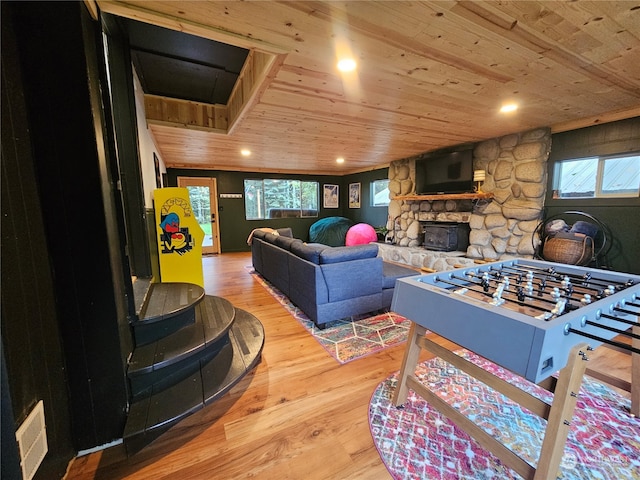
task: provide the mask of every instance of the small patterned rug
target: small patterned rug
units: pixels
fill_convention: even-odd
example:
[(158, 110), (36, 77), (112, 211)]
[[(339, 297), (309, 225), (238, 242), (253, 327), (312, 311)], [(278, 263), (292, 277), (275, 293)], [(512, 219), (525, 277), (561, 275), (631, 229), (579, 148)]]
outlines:
[(411, 322), (405, 318), (393, 312), (385, 311), (378, 312), (373, 315), (369, 314), (354, 316), (327, 323), (325, 330), (318, 329), (314, 322), (302, 311), (297, 307), (283, 294), (248, 265), (247, 269), (262, 286), (287, 309), (290, 314), (313, 336), (332, 357), (342, 364), (367, 356), (382, 350), (402, 343), (406, 341)]
[[(395, 480), (423, 479), (436, 480), (520, 479), (521, 477), (481, 446), (467, 434), (411, 390), (404, 408), (398, 409), (391, 402), (397, 381), (398, 371), (381, 383), (373, 393), (369, 409), (369, 420), (372, 437), (384, 463)], [(561, 464), (559, 479), (590, 479), (607, 480), (640, 479), (640, 420), (629, 415), (630, 401), (602, 384), (585, 375)], [(530, 464), (536, 467), (543, 438), (546, 421), (439, 358), (435, 358), (418, 365), (416, 376), (432, 390)], [(528, 392), (550, 403), (552, 397), (550, 393), (523, 378), (509, 372), (483, 358), (463, 349), (456, 353)]]

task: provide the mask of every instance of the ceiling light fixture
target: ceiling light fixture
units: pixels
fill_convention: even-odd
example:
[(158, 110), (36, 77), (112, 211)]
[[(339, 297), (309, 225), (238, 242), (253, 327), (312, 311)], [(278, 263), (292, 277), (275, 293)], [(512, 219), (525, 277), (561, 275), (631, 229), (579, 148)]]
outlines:
[(247, 149), (242, 149), (241, 151), (241, 155), (247, 157), (251, 155), (251, 151)]
[(354, 59), (348, 58), (344, 58), (346, 59), (342, 59), (338, 62), (337, 67), (340, 71), (345, 72), (349, 72), (355, 70), (356, 66), (356, 63)]
[(503, 105), (500, 110), (501, 113), (510, 113), (515, 111), (518, 109), (518, 105), (515, 103), (509, 103)]
[(345, 158), (339, 157), (336, 160), (336, 162), (340, 164), (344, 163), (345, 160), (343, 159)]

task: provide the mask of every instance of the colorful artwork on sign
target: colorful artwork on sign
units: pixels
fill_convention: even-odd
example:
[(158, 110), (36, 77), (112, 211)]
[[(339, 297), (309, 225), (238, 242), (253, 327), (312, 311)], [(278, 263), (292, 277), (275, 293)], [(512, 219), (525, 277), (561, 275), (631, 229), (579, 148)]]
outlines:
[(181, 282), (192, 283), (203, 286), (202, 251), (202, 244), (204, 233), (192, 211), (188, 189), (175, 187), (154, 190), (154, 204), (156, 212), (158, 251), (161, 282)]
[(170, 254), (175, 253), (182, 255), (193, 248), (193, 240), (188, 227), (180, 227), (180, 215), (173, 211), (169, 211), (170, 207), (177, 204), (181, 205), (183, 209), (183, 215), (187, 216), (191, 216), (190, 206), (180, 202), (181, 199), (169, 199), (162, 208), (160, 212), (169, 212), (167, 213), (161, 213), (160, 234), (161, 254)]

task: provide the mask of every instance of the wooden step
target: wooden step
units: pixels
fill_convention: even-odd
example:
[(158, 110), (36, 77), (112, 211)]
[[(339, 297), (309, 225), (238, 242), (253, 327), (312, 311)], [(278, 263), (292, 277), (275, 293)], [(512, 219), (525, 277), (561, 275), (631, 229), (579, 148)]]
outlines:
[(186, 326), (195, 322), (195, 311), (193, 307), (203, 300), (205, 296), (204, 289), (198, 285), (186, 283), (152, 283), (146, 295), (144, 304), (141, 309), (137, 319), (132, 324), (136, 346), (152, 343)]
[(179, 330), (156, 341), (135, 348), (129, 362), (127, 375), (129, 379), (132, 397), (137, 398), (153, 385), (161, 382), (165, 382), (176, 372), (181, 371), (188, 375), (198, 370), (198, 362), (201, 357), (212, 357), (228, 342), (227, 333), (234, 322), (235, 310), (231, 302), (221, 297), (205, 296), (203, 300), (195, 306), (195, 322), (184, 327)]
[(264, 328), (260, 321), (252, 314), (244, 310), (236, 308), (236, 318), (229, 334), (230, 340), (233, 347), (233, 355), (230, 359), (229, 368), (225, 371), (213, 362), (209, 362), (202, 368), (204, 387), (204, 403), (208, 405), (225, 394), (247, 373), (258, 364), (264, 344)]
[(206, 357), (200, 360), (198, 369), (185, 377), (183, 371), (173, 372), (169, 381), (172, 385), (163, 389), (152, 387), (144, 394), (131, 403), (123, 437), (123, 441), (128, 455), (132, 455), (151, 442), (178, 422), (224, 395), (259, 362), (264, 344), (264, 329), (259, 320), (248, 312), (236, 308), (234, 322), (226, 337), (227, 341), (221, 347), (211, 358)]
[(147, 296), (150, 292), (152, 283), (150, 278), (139, 278), (135, 277), (133, 280), (133, 295), (136, 315), (141, 319), (141, 312), (147, 300)]

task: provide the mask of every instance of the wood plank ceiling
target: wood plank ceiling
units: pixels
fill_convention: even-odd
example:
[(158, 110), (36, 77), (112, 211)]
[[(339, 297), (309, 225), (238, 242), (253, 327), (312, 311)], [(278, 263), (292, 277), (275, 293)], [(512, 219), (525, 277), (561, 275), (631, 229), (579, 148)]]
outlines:
[[(324, 174), (346, 174), (384, 166), (391, 161), (466, 142), (473, 142), (539, 127), (562, 131), (640, 115), (640, 1), (351, 1), (336, 2), (286, 1), (96, 1), (100, 11), (242, 47), (270, 59), (266, 68), (245, 75), (255, 77), (241, 94), (246, 108), (235, 115), (232, 129), (194, 127), (194, 121), (165, 122), (149, 120), (149, 125), (166, 167)], [(357, 62), (357, 71), (342, 75), (336, 67), (339, 56), (351, 54)], [(517, 112), (500, 115), (499, 107), (510, 100), (520, 104)], [(240, 154), (243, 147), (253, 152), (247, 158)], [(345, 158), (344, 164), (336, 164), (337, 157)]]

